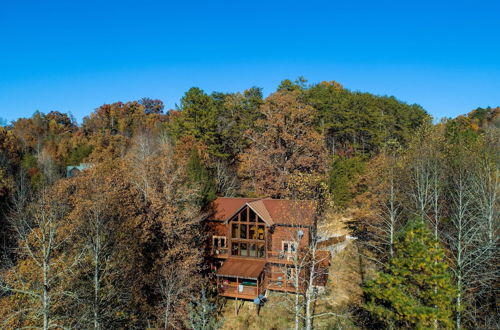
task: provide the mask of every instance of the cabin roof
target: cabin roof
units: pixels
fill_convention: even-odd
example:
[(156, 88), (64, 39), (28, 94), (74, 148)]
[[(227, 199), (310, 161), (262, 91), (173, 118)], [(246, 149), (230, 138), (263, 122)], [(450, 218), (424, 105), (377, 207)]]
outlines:
[(235, 198), (219, 197), (213, 201), (211, 207), (212, 207), (213, 215), (209, 217), (212, 220), (218, 220), (225, 221), (241, 208), (244, 205), (248, 202), (254, 201), (259, 199), (253, 198)]
[(273, 224), (274, 223), (273, 219), (265, 205), (263, 201), (262, 200), (259, 200), (247, 203), (246, 203), (250, 208), (262, 218), (265, 222), (269, 224)]
[(67, 172), (67, 176), (70, 177), (71, 175), (71, 171), (73, 171), (75, 169), (79, 171), (82, 171), (91, 167), (93, 165), (89, 163), (81, 163), (78, 165), (71, 165), (66, 167)]
[(218, 271), (216, 275), (219, 276), (235, 277), (247, 279), (258, 279), (258, 278), (264, 269), (266, 262), (265, 260), (258, 260), (238, 258), (228, 258), (224, 263)]
[(265, 198), (261, 199), (255, 198), (232, 198), (218, 197), (212, 204), (212, 216), (209, 217), (210, 220), (229, 221), (234, 215), (246, 206), (250, 207), (253, 211), (257, 213), (264, 221), (270, 225), (276, 224), (289, 225), (313, 225), (316, 207), (316, 202), (311, 200), (290, 200)]

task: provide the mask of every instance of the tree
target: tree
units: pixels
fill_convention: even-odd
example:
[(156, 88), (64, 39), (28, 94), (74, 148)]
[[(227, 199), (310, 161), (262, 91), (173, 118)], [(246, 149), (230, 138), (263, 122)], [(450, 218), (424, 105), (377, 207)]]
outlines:
[(256, 121), (255, 128), (250, 134), (251, 146), (240, 155), (239, 175), (243, 177), (245, 187), (248, 191), (260, 196), (271, 196), (275, 198), (288, 197), (293, 192), (287, 191), (294, 175), (301, 173), (311, 175), (324, 173), (327, 167), (323, 136), (315, 127), (316, 114), (314, 109), (301, 101), (300, 91), (279, 91), (267, 98), (264, 104), (259, 108), (262, 118)]
[(126, 179), (138, 190), (137, 211), (134, 222), (139, 231), (138, 240), (141, 257), (137, 262), (141, 288), (138, 297), (145, 311), (143, 318), (153, 319), (154, 324), (165, 328), (180, 327), (187, 315), (187, 307), (191, 296), (195, 294), (201, 283), (202, 257), (199, 242), (203, 241), (199, 215), (201, 208), (199, 203), (200, 185), (191, 183), (187, 171), (191, 153), (187, 152), (184, 145), (178, 144), (174, 147), (169, 141), (159, 141), (155, 152), (145, 152), (138, 158), (142, 161), (137, 163), (137, 146), (132, 149), (126, 160), (125, 171), (131, 174)]
[(338, 156), (334, 156), (330, 172), (329, 184), (333, 199), (338, 207), (346, 207), (351, 201), (353, 197), (353, 190), (359, 175), (364, 171), (365, 166), (365, 162), (362, 158), (358, 156), (347, 158), (343, 158)]
[(445, 251), (431, 233), (422, 220), (416, 220), (409, 224), (398, 240), (395, 250), (395, 254), (384, 271), (377, 273), (373, 280), (368, 281), (364, 290), (367, 298), (366, 308), (373, 317), (390, 328), (416, 328), (420, 329), (441, 327), (448, 328), (452, 327), (454, 285), (445, 260)]
[[(477, 194), (478, 185), (488, 187), (488, 182), (484, 178), (476, 177), (478, 156), (476, 152), (479, 148), (478, 142), (474, 136), (467, 144), (453, 142), (448, 145), (447, 158), (448, 190), (449, 223), (446, 229), (445, 238), (449, 247), (453, 273), (456, 281), (456, 296), (455, 303), (456, 307), (455, 326), (458, 330), (467, 322), (475, 323), (473, 315), (475, 310), (467, 307), (472, 307), (477, 296), (475, 292), (487, 278), (489, 282), (495, 278), (494, 274), (482, 272), (492, 260), (491, 247), (486, 238), (487, 228), (485, 218), (488, 208), (481, 207), (485, 198), (491, 198), (492, 196)], [(471, 136), (454, 136), (460, 141), (471, 138)]]
[[(333, 208), (332, 197), (323, 176), (298, 175), (291, 184), (291, 190), (296, 193), (291, 196), (295, 199), (306, 197), (310, 200), (291, 200), (279, 211), (286, 215), (290, 224), (289, 228), (283, 230), (279, 235), (291, 245), (288, 251), (281, 251), (291, 264), (282, 266), (280, 271), (285, 279), (285, 284), (293, 286), (295, 293), (284, 296), (294, 315), (294, 328), (299, 329), (303, 327), (310, 330), (314, 328), (315, 319), (340, 315), (331, 311), (334, 297), (319, 293), (318, 286), (326, 286), (331, 255), (320, 242), (321, 236), (320, 227), (328, 221), (327, 212)], [(311, 224), (304, 226), (304, 219), (311, 219)]]
[(17, 236), (19, 249), (17, 263), (3, 274), (0, 287), (6, 295), (0, 301), (1, 309), (5, 327), (37, 326), (46, 329), (64, 325), (64, 317), (56, 311), (64, 308), (62, 302), (65, 295), (65, 277), (74, 267), (78, 259), (65, 254), (72, 237), (72, 224), (64, 221), (67, 211), (67, 204), (57, 199), (60, 195), (59, 187), (50, 188), (46, 187), (33, 196), (26, 192), (26, 188), (21, 186), (17, 188), (16, 199), (13, 204), (15, 208), (10, 218), (11, 224)]
[(192, 88), (181, 98), (180, 112), (172, 112), (169, 128), (174, 138), (178, 140), (184, 137), (191, 136), (206, 146), (209, 154), (214, 157), (227, 160), (232, 164), (236, 161), (239, 153), (248, 146), (249, 140), (245, 135), (246, 131), (252, 127), (259, 114), (256, 109), (262, 102), (262, 93), (261, 89), (254, 87), (240, 93), (213, 93), (209, 96), (199, 88)]
[(393, 139), (404, 146), (411, 136), (416, 128), (430, 119), (429, 115), (419, 105), (408, 105), (392, 97), (382, 96), (376, 96), (368, 93), (354, 92), (349, 91), (336, 81), (322, 82), (313, 86), (305, 91), (305, 95), (308, 104), (312, 105), (318, 112), (319, 125), (325, 132), (329, 153), (333, 155), (346, 156), (358, 153), (373, 155), (378, 152), (384, 143)]
[(220, 143), (220, 136), (217, 131), (218, 119), (220, 109), (214, 99), (208, 95), (201, 89), (192, 87), (188, 90), (182, 98), (180, 106), (181, 114), (172, 120), (170, 128), (175, 139), (179, 139), (186, 136), (193, 136), (197, 140), (203, 143), (207, 146), (210, 153), (216, 156), (223, 156)]
[(162, 101), (157, 99), (153, 99), (146, 97), (143, 98), (139, 100), (139, 104), (143, 105), (145, 114), (161, 114), (163, 113), (164, 105)]
[(119, 171), (113, 162), (96, 165), (68, 182), (68, 190), (75, 190), (70, 199), (72, 203), (70, 216), (76, 224), (74, 246), (74, 252), (82, 251), (80, 260), (74, 270), (70, 288), (73, 296), (68, 312), (73, 320), (71, 327), (100, 329), (113, 328), (130, 321), (130, 307), (133, 306), (131, 285), (135, 283), (131, 279), (130, 265), (134, 262), (134, 256), (137, 252), (131, 231), (125, 220), (126, 210), (134, 205), (126, 205), (125, 201), (128, 196)]
[(428, 221), (432, 225), (435, 237), (437, 238), (441, 229), (441, 219), (443, 215), (444, 193), (446, 182), (445, 173), (444, 142), (443, 130), (441, 126), (422, 125), (417, 131), (415, 135), (410, 141), (408, 148), (405, 153), (404, 158), (407, 176), (405, 190), (409, 200), (407, 208), (410, 213)]
[(214, 330), (219, 329), (222, 324), (222, 321), (217, 319), (217, 306), (216, 302), (210, 299), (208, 291), (205, 286), (201, 288), (201, 297), (193, 297), (190, 305), (188, 317), (188, 325), (191, 329), (196, 330)]
[(404, 224), (404, 186), (401, 182), (402, 173), (406, 173), (401, 158), (402, 151), (397, 142), (393, 144), (387, 144), (379, 155), (372, 158), (366, 165), (366, 171), (361, 175), (355, 188), (358, 194), (353, 201), (353, 220), (350, 225), (360, 247), (359, 252), (366, 259), (377, 264), (378, 268), (394, 256), (394, 247), (397, 235)]
[(214, 183), (208, 172), (208, 171), (202, 163), (197, 149), (193, 148), (191, 151), (189, 160), (186, 169), (188, 177), (192, 184), (200, 188), (198, 200), (198, 204), (202, 207), (206, 206), (209, 202), (215, 199), (216, 188)]

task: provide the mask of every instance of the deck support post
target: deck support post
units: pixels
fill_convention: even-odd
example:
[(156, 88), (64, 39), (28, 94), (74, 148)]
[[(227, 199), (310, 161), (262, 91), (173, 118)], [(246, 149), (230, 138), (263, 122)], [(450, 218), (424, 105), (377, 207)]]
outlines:
[[(239, 308), (238, 307), (238, 298), (236, 295), (235, 306), (235, 315), (238, 315)], [(238, 292), (239, 286), (239, 279), (240, 278), (236, 277), (236, 291), (238, 294), (239, 290)]]
[(260, 288), (259, 290), (260, 280), (261, 276), (259, 275), (257, 279), (257, 297), (260, 293)]

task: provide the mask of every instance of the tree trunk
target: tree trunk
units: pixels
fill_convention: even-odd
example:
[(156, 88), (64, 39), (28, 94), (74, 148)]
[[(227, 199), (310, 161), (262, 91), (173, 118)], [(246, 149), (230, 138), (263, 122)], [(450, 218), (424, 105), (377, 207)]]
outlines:
[(170, 309), (170, 296), (167, 297), (167, 299), (164, 314), (164, 329), (168, 329), (169, 327)]
[(43, 265), (43, 318), (43, 329), (46, 330), (49, 328), (49, 311), (50, 305), (49, 296), (49, 292), (48, 275), (49, 271), (48, 256), (46, 256)]
[[(294, 276), (295, 296), (294, 308), (295, 314), (295, 330), (299, 330), (300, 328), (300, 274), (300, 270), (298, 257), (298, 253), (296, 252), (293, 257), (294, 257)], [(286, 277), (285, 275), (285, 279), (286, 281)]]
[(317, 260), (316, 261), (317, 247), (317, 241), (316, 232), (314, 231), (310, 245), (310, 264), (308, 276), (307, 281), (307, 285), (305, 301), (306, 313), (306, 330), (312, 330), (313, 326), (313, 321), (314, 315), (313, 306), (315, 299), (314, 286), (314, 282), (316, 270), (316, 266)]
[(96, 241), (94, 249), (94, 304), (93, 308), (94, 316), (94, 329), (100, 329), (99, 318), (99, 307), (100, 285), (99, 257), (100, 251), (100, 238), (99, 225), (100, 224), (96, 223)]

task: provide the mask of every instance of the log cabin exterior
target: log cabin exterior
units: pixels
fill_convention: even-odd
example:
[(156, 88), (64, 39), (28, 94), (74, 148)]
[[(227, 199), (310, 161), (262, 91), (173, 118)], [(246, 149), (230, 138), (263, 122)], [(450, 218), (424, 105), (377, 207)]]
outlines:
[[(315, 218), (316, 205), (314, 201), (283, 200), (266, 198), (262, 199), (250, 198), (228, 198), (220, 197), (213, 202), (208, 216), (204, 218), (205, 227), (208, 233), (207, 256), (216, 275), (219, 296), (251, 300), (268, 290), (273, 290), (287, 292), (296, 292), (302, 288), (296, 288), (293, 281), (294, 269), (294, 255), (309, 246), (311, 230), (315, 224)], [(324, 286), (325, 278), (317, 283)], [(323, 263), (323, 267), (329, 267)]]

